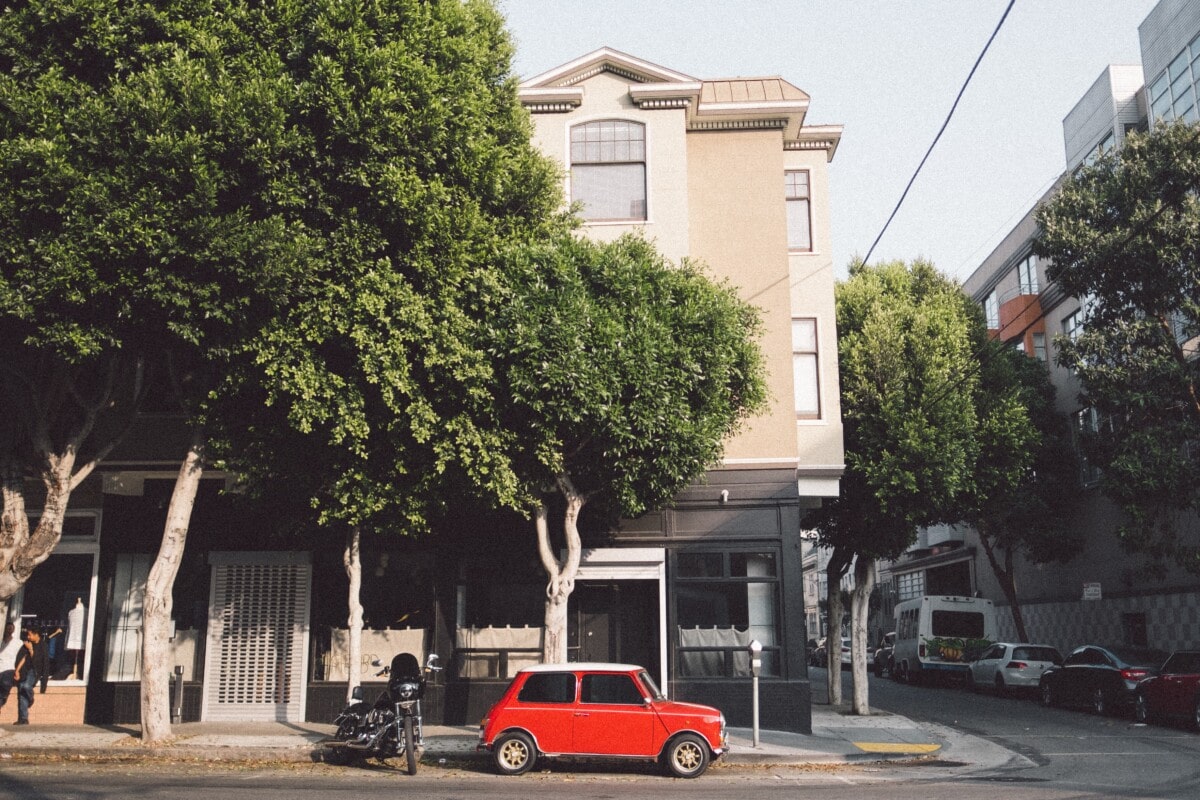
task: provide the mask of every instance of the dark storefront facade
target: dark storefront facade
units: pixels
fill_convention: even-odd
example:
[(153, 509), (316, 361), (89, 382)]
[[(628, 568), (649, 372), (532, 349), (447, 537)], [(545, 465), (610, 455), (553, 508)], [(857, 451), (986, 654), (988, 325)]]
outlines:
[[(751, 708), (748, 644), (754, 638), (764, 645), (761, 722), (767, 728), (807, 731), (810, 725), (799, 537), (800, 504), (793, 469), (719, 470), (679, 497), (673, 508), (611, 527), (585, 529), (585, 553), (569, 606), (570, 660), (630, 662), (645, 666), (660, 679), (672, 697), (718, 705), (733, 725), (749, 725)], [(275, 534), (268, 513), (225, 491), (223, 479), (205, 479), (195, 508), (185, 557), (176, 580), (172, 645), (173, 667), (182, 683), (182, 720), (331, 721), (345, 700), (347, 680), (346, 591), (341, 540), (334, 534)], [(444, 666), (424, 705), (431, 723), (472, 724), (480, 719), (517, 669), (540, 660), (545, 578), (537, 558), (533, 523), (513, 516), (478, 515), (447, 522), (437, 533), (419, 539), (380, 535), (365, 537), (362, 557), (364, 625), (360, 678), (370, 691), (377, 667), (399, 651), (438, 653)], [(100, 480), (113, 491), (82, 492), (62, 544), (15, 599), (13, 612), (32, 624), (53, 624), (83, 603), (87, 620), (77, 649), (60, 655), (54, 693), (73, 697), (78, 709), (57, 722), (132, 723), (139, 719), (141, 595), (157, 549), (173, 480), (150, 472)]]

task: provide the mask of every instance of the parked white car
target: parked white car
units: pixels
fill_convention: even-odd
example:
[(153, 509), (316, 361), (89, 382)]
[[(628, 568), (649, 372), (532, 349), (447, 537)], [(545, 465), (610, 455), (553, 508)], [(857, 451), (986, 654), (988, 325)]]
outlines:
[(1010, 689), (1036, 690), (1043, 672), (1052, 666), (1062, 664), (1062, 655), (1055, 648), (1047, 645), (999, 642), (988, 646), (978, 659), (969, 664), (967, 676), (967, 686), (975, 692), (983, 688), (994, 688), (997, 693), (1004, 694)]

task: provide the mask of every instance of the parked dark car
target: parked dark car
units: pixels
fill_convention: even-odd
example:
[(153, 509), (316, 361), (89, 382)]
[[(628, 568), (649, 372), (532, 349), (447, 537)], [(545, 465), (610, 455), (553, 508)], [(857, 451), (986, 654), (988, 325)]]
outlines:
[(822, 667), (826, 666), (826, 646), (827, 638), (823, 637), (817, 642), (816, 646), (809, 649), (809, 666)]
[(1135, 717), (1138, 722), (1146, 723), (1159, 719), (1171, 717), (1188, 719), (1193, 727), (1200, 731), (1200, 651), (1179, 651), (1172, 654), (1161, 667), (1157, 674), (1143, 680), (1137, 686), (1134, 703)]
[(873, 671), (876, 677), (882, 677), (886, 674), (890, 674), (893, 668), (892, 657), (896, 636), (895, 631), (884, 634), (883, 639), (875, 651), (873, 657)]
[(1137, 685), (1142, 680), (1156, 673), (1166, 657), (1165, 653), (1151, 648), (1124, 646), (1083, 645), (1073, 650), (1061, 665), (1045, 670), (1040, 680), (1039, 687), (1042, 704), (1046, 706), (1089, 706), (1096, 714), (1105, 714), (1132, 705)]

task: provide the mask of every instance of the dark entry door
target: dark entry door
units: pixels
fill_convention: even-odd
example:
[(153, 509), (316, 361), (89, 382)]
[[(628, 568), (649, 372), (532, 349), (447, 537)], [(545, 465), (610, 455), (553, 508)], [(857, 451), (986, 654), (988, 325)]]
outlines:
[(569, 656), (572, 661), (609, 662), (636, 664), (647, 668), (653, 676), (658, 674), (658, 621), (659, 617), (657, 582), (648, 580), (621, 580), (617, 581), (581, 581), (577, 583), (570, 599), (568, 630)]

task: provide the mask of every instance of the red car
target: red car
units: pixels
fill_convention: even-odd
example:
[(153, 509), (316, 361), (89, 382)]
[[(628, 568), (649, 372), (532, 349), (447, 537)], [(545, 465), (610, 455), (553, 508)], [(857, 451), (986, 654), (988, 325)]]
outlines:
[(1138, 722), (1146, 723), (1156, 718), (1179, 717), (1189, 719), (1195, 728), (1200, 729), (1200, 651), (1177, 651), (1170, 656), (1156, 675), (1145, 679), (1138, 684), (1134, 700), (1135, 716)]
[(517, 775), (529, 771), (539, 757), (589, 757), (658, 760), (671, 775), (683, 778), (699, 777), (711, 761), (727, 751), (726, 721), (721, 711), (707, 706), (669, 701), (664, 697), (645, 668), (632, 665), (602, 663), (540, 664), (521, 670), (481, 724), (477, 750), (489, 751), (500, 774)]

